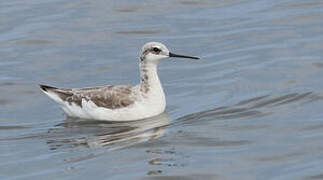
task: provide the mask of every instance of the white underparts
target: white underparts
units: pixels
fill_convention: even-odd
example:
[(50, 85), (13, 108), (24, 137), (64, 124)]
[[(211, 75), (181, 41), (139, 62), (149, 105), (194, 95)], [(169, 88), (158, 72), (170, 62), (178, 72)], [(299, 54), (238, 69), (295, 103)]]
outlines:
[(132, 95), (135, 99), (134, 103), (128, 106), (115, 109), (110, 109), (102, 107), (98, 107), (95, 103), (90, 100), (82, 99), (81, 106), (75, 103), (63, 101), (55, 92), (47, 91), (42, 91), (46, 94), (52, 99), (57, 102), (67, 115), (71, 117), (76, 117), (88, 119), (106, 120), (113, 121), (126, 121), (142, 119), (154, 116), (164, 112), (166, 106), (165, 95), (157, 73), (157, 62), (146, 62), (145, 64), (141, 64), (140, 70), (141, 76), (140, 84), (136, 86), (132, 87)]

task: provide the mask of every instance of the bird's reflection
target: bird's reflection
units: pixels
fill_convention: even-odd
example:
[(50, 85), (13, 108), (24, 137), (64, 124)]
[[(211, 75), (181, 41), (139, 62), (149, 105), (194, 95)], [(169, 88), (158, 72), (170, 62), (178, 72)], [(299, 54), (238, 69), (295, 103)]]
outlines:
[(168, 113), (164, 113), (154, 117), (136, 121), (122, 122), (114, 122), (100, 121), (77, 119), (67, 119), (62, 123), (58, 124), (55, 128), (48, 129), (47, 143), (51, 150), (62, 149), (80, 149), (85, 148), (106, 147), (103, 149), (110, 150), (114, 150), (122, 148), (142, 142), (161, 137), (164, 133), (166, 128), (170, 122)]

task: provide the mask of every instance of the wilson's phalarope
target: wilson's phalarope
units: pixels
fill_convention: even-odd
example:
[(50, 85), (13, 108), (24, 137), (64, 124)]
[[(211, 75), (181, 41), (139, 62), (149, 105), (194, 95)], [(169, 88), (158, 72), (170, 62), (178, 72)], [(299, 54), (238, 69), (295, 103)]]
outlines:
[(183, 58), (200, 59), (196, 57), (180, 55), (169, 52), (166, 46), (161, 43), (155, 42), (149, 42), (142, 47), (140, 59), (140, 84), (136, 86), (123, 86), (125, 85), (85, 88), (74, 88), (70, 89), (66, 88), (58, 88), (44, 85), (40, 85), (41, 90), (59, 104), (66, 114), (71, 117), (75, 117), (89, 119), (116, 121), (128, 121), (141, 119), (151, 117), (160, 114), (164, 111), (166, 106), (165, 95), (157, 73), (157, 65), (160, 60), (171, 57)]

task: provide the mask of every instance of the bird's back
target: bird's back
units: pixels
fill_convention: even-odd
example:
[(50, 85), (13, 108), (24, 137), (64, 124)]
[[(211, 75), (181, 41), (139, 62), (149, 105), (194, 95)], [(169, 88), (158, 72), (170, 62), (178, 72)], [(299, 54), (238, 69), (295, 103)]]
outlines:
[(95, 105), (98, 108), (103, 108), (111, 110), (115, 110), (128, 107), (134, 104), (135, 99), (133, 93), (133, 87), (129, 86), (107, 86), (103, 87), (83, 88), (74, 88), (70, 89), (66, 88), (59, 88), (43, 85), (41, 85), (41, 89), (52, 99), (61, 105), (64, 111), (70, 116), (78, 116), (80, 110), (85, 111), (89, 111), (89, 105), (94, 108)]

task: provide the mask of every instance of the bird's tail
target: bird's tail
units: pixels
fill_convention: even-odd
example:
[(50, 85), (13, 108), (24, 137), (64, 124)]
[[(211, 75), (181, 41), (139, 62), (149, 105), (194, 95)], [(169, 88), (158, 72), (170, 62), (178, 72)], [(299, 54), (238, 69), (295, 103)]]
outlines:
[(67, 98), (73, 95), (73, 93), (68, 91), (68, 90), (65, 89), (65, 90), (58, 88), (50, 86), (44, 85), (40, 85), (41, 90), (52, 99), (58, 103), (63, 104), (64, 104), (64, 100), (65, 102)]
[(58, 89), (58, 88), (50, 86), (39, 84), (41, 85), (39, 85), (41, 89), (45, 92), (49, 92), (47, 91)]

